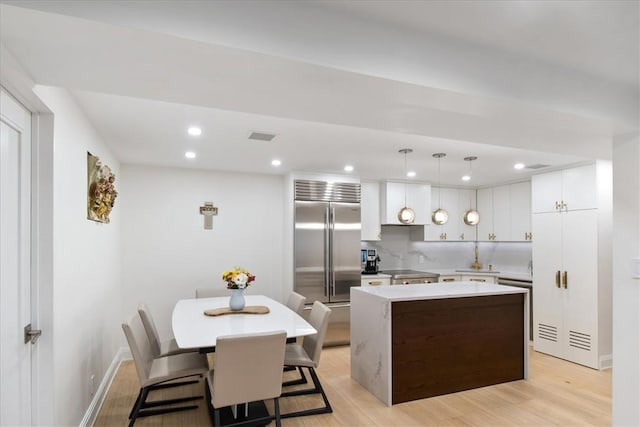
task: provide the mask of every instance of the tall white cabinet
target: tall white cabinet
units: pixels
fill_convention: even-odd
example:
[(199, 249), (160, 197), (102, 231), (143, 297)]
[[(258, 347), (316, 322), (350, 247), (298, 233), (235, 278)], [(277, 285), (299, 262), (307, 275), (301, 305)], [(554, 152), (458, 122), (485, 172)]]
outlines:
[(611, 301), (612, 272), (611, 263), (611, 163), (598, 161), (594, 164), (532, 176), (532, 225), (534, 238), (532, 248), (534, 272), (533, 279), (534, 293), (534, 349), (555, 356), (597, 369), (611, 367), (611, 332), (612, 324)]
[(361, 240), (366, 241), (378, 241), (382, 239), (381, 232), (380, 196), (380, 184), (376, 182), (361, 181)]

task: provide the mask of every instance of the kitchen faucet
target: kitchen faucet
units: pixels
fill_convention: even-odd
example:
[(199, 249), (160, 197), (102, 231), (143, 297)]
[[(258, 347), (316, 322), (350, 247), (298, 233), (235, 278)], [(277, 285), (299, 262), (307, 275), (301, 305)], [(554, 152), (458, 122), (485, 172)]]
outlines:
[(477, 244), (474, 249), (475, 257), (474, 261), (471, 267), (475, 270), (479, 270), (482, 269), (482, 264), (479, 263), (478, 258), (478, 253), (479, 249)]

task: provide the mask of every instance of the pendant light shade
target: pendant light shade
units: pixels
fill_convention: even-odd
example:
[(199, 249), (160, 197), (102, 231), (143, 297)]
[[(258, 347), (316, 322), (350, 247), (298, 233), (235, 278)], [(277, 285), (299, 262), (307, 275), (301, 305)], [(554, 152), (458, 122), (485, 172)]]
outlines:
[[(397, 215), (398, 221), (402, 224), (408, 225), (413, 223), (415, 219), (415, 213), (412, 208), (407, 207), (406, 199), (407, 191), (406, 187), (407, 185), (405, 181), (404, 208), (400, 209)], [(412, 152), (412, 149), (405, 148), (398, 151), (404, 155), (404, 169), (405, 177), (407, 174), (407, 163), (406, 158), (407, 154)]]
[[(480, 222), (480, 217), (479, 213), (476, 209), (471, 207), (471, 201), (469, 209), (463, 214), (463, 220), (466, 225), (476, 225)], [(478, 158), (475, 156), (464, 157), (464, 160), (469, 162), (469, 172), (467, 176), (471, 179), (471, 162)]]
[(437, 225), (441, 225), (445, 224), (448, 220), (448, 214), (441, 206), (441, 193), (442, 189), (440, 186), (440, 162), (441, 158), (446, 156), (446, 153), (436, 153), (431, 156), (438, 159), (438, 207), (432, 214), (432, 222)]
[(403, 207), (398, 213), (398, 220), (403, 224), (411, 224), (414, 222), (415, 218), (415, 213), (412, 208), (407, 207)]

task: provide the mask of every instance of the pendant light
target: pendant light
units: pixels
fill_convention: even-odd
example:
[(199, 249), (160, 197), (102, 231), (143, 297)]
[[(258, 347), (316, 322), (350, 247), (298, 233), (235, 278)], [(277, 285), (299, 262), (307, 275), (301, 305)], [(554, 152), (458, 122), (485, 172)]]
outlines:
[(441, 208), (441, 192), (442, 190), (440, 184), (440, 164), (441, 158), (446, 156), (446, 153), (436, 153), (431, 156), (438, 159), (438, 208), (432, 212), (432, 222), (437, 225), (441, 225), (445, 224), (448, 220), (448, 214), (445, 210)]
[[(469, 209), (464, 213), (463, 220), (465, 224), (470, 225), (477, 225), (480, 219), (479, 212), (475, 209), (471, 207), (471, 199), (469, 202)], [(463, 159), (469, 162), (469, 174), (466, 176), (468, 181), (471, 179), (471, 161), (477, 160), (477, 156), (470, 156)], [(462, 178), (465, 179), (465, 177)]]
[[(397, 217), (400, 223), (405, 224), (412, 224), (415, 219), (415, 213), (412, 208), (407, 207), (406, 199), (407, 193), (407, 184), (405, 180), (404, 206), (398, 213)], [(412, 149), (404, 148), (406, 149), (400, 149), (398, 152), (404, 154), (404, 166), (405, 178), (407, 173), (407, 154), (412, 152)]]

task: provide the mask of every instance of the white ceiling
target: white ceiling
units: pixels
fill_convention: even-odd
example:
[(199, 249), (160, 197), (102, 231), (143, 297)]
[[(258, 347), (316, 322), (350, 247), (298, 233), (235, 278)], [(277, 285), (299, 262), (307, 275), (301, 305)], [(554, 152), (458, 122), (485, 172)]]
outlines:
[[(518, 180), (533, 171), (513, 171), (513, 163), (560, 165), (610, 156), (610, 141), (613, 134), (637, 129), (638, 93), (638, 6), (637, 2), (437, 1), (314, 1), (154, 2), (1, 1), (0, 40), (38, 84), (65, 87), (72, 92), (99, 133), (123, 163), (274, 173), (296, 170), (339, 173), (348, 162), (362, 178), (402, 179), (404, 164), (399, 148), (414, 148), (407, 160), (409, 168), (417, 171), (417, 180), (437, 182), (437, 161), (430, 156), (436, 152), (448, 153), (441, 163), (441, 183), (461, 186), (460, 176), (469, 169), (463, 158), (472, 154), (480, 157), (472, 166), (475, 186)], [(246, 140), (251, 130), (271, 132), (278, 135), (271, 143)], [(186, 127), (193, 124), (203, 127), (202, 137), (187, 136)], [(279, 170), (269, 166), (272, 157), (284, 161)], [(195, 160), (184, 159), (186, 149), (198, 152)]]

